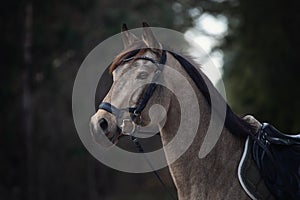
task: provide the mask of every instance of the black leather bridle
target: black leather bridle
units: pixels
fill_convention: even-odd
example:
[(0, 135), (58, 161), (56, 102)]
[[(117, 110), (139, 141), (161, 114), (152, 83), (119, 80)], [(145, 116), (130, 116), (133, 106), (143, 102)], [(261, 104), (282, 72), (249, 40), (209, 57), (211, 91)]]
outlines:
[(133, 135), (134, 132), (137, 125), (135, 121), (138, 117), (140, 117), (141, 113), (146, 106), (149, 100), (153, 94), (157, 86), (157, 82), (164, 67), (164, 65), (166, 61), (166, 51), (164, 50), (163, 49), (160, 61), (157, 61), (149, 57), (144, 56), (136, 57), (132, 57), (124, 59), (123, 62), (124, 63), (134, 60), (146, 60), (151, 62), (156, 66), (156, 70), (151, 82), (148, 87), (147, 87), (143, 96), (139, 102), (135, 107), (122, 108), (118, 108), (111, 104), (107, 102), (103, 102), (99, 105), (99, 109), (102, 109), (114, 115), (118, 121), (124, 111), (130, 113), (130, 119), (125, 119), (126, 120), (130, 120), (133, 126), (132, 130), (128, 133), (128, 132), (125, 133), (123, 128), (118, 125), (118, 129), (122, 134), (129, 135)]

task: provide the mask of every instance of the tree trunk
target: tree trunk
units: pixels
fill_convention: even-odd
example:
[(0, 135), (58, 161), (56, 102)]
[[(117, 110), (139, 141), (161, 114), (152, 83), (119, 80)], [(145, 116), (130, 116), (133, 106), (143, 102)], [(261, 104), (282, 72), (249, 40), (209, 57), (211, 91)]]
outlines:
[(33, 122), (32, 118), (33, 114), (32, 107), (32, 99), (30, 83), (30, 74), (29, 70), (32, 64), (32, 55), (31, 51), (32, 43), (32, 32), (33, 10), (32, 4), (29, 0), (25, 8), (24, 30), (23, 51), (24, 67), (22, 77), (22, 115), (23, 129), (25, 137), (26, 165), (26, 178), (27, 176), (26, 185), (26, 198), (29, 200), (34, 200), (34, 176), (33, 163), (34, 159), (33, 152), (33, 138), (32, 134), (33, 128)]

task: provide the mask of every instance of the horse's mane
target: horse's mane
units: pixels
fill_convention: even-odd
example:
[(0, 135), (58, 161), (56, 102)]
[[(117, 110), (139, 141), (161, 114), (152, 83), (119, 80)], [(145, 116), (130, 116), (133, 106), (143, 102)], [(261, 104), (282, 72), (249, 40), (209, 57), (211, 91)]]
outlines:
[[(225, 101), (224, 99), (212, 84), (213, 92), (217, 95), (218, 100), (222, 101), (226, 104), (226, 108), (225, 127), (233, 134), (239, 137), (247, 138), (246, 137), (255, 133), (255, 129), (252, 125), (247, 122), (242, 118), (234, 113), (229, 105)], [(211, 107), (211, 99), (207, 84), (205, 83), (213, 84), (209, 81), (205, 82), (204, 77), (208, 78), (202, 73), (197, 70), (194, 65), (196, 64), (191, 61), (186, 59), (182, 56), (178, 54), (171, 51), (168, 51), (185, 69), (186, 71), (193, 80), (198, 88), (205, 98)], [(130, 57), (138, 57), (144, 54), (147, 50), (151, 50), (153, 52), (159, 57), (161, 56), (161, 50), (155, 49), (151, 49), (145, 46), (144, 42), (139, 42), (132, 45), (131, 49), (127, 49), (122, 52), (114, 59), (109, 68), (110, 73), (114, 71), (121, 63), (122, 65), (123, 60)], [(186, 69), (189, 69), (188, 72)], [(134, 60), (131, 61), (134, 62)]]
[[(213, 97), (216, 98), (220, 101), (223, 101), (224, 104), (225, 102), (226, 108), (225, 127), (233, 134), (239, 137), (241, 137), (245, 138), (250, 135), (253, 135), (255, 132), (255, 128), (250, 124), (240, 117), (233, 112), (230, 106), (226, 103), (224, 99), (214, 86), (212, 84), (210, 80), (202, 73), (197, 70), (192, 63), (183, 57), (173, 52), (169, 52), (184, 68), (193, 80), (198, 88), (201, 92), (207, 101), (210, 106), (211, 106), (211, 94), (208, 88), (207, 84), (211, 84), (210, 87), (214, 90), (212, 94), (217, 95)], [(204, 76), (207, 80), (205, 83)]]

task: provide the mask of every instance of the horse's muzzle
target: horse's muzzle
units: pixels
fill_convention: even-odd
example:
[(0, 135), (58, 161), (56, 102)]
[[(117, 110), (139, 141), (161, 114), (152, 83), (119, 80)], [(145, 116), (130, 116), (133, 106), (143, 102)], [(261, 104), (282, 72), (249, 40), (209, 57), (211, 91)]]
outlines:
[(102, 146), (107, 148), (112, 146), (117, 143), (120, 133), (117, 131), (113, 131), (109, 126), (109, 125), (108, 121), (104, 118), (100, 118), (94, 115), (94, 116), (91, 117), (90, 124), (90, 131), (95, 142)]

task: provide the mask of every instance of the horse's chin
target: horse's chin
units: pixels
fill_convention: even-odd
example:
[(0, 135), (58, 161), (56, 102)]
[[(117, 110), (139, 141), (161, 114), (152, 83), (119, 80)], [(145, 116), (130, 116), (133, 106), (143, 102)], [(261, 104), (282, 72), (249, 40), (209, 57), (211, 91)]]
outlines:
[(115, 133), (108, 132), (107, 134), (106, 132), (106, 135), (108, 139), (112, 144), (112, 145), (116, 145), (121, 137), (126, 136), (120, 133), (119, 132)]

